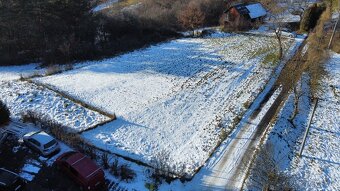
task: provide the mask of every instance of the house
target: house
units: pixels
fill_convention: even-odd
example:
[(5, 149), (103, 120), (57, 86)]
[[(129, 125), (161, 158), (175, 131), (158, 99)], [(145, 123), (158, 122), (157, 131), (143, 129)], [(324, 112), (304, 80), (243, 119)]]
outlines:
[(262, 22), (265, 17), (267, 13), (266, 9), (263, 7), (261, 3), (246, 3), (242, 4), (239, 4), (231, 6), (226, 10), (224, 15), (225, 17), (224, 21), (224, 25), (225, 29), (240, 30), (244, 30), (250, 28), (254, 23), (258, 22)]

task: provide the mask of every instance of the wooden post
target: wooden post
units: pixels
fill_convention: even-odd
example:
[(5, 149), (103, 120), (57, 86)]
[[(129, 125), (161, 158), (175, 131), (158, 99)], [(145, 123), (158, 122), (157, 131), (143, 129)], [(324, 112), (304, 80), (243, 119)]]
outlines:
[(340, 18), (340, 0), (339, 0), (338, 5), (338, 14), (339, 12), (338, 18), (335, 24), (332, 35), (331, 36), (328, 46), (328, 49), (330, 49), (332, 42), (334, 37), (338, 22), (339, 22)]
[(301, 157), (303, 151), (304, 145), (305, 147), (305, 142), (308, 134), (311, 123), (312, 120), (315, 112), (316, 107), (318, 102), (318, 98), (316, 98), (313, 102), (313, 108), (311, 117), (309, 119), (308, 123), (304, 136), (302, 145), (299, 152), (299, 157)]

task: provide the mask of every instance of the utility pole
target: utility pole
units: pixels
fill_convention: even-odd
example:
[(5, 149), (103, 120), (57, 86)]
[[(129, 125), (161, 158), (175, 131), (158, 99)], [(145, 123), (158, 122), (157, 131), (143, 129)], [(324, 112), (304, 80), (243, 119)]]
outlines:
[(313, 118), (315, 111), (318, 101), (318, 98), (316, 98), (313, 102), (313, 108), (311, 117), (309, 119), (307, 127), (303, 138), (303, 142), (299, 152), (299, 157), (301, 157), (303, 150), (303, 149), (305, 145), (306, 139), (310, 128), (311, 122)]

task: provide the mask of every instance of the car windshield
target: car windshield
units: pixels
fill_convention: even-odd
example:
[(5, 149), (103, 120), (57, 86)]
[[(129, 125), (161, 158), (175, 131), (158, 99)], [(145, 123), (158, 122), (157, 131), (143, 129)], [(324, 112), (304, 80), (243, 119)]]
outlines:
[(51, 141), (44, 145), (45, 150), (46, 149), (49, 148), (55, 144), (56, 144), (56, 141), (55, 140), (51, 140)]
[(9, 185), (15, 182), (17, 178), (17, 176), (16, 175), (11, 173), (4, 170), (0, 170), (0, 183), (3, 183), (5, 185)]

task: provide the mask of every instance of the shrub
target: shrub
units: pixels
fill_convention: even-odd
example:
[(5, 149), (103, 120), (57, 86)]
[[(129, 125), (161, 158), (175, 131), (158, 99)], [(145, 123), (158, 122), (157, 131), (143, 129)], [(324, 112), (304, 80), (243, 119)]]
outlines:
[(188, 29), (193, 31), (194, 34), (194, 29), (201, 26), (204, 22), (205, 18), (205, 13), (203, 12), (201, 7), (200, 4), (194, 1), (191, 1), (183, 10), (182, 9), (178, 15), (178, 19), (179, 21), (185, 29)]
[(62, 69), (60, 65), (49, 65), (46, 70), (45, 75), (46, 76), (57, 74), (62, 72)]
[(318, 20), (322, 13), (326, 8), (324, 4), (316, 4), (315, 2), (315, 4), (307, 9), (306, 10), (301, 21), (300, 26), (300, 31), (308, 31), (316, 26)]
[(127, 165), (122, 165), (120, 168), (120, 173), (121, 179), (127, 182), (128, 182), (134, 179), (136, 175), (134, 171)]
[(116, 158), (112, 163), (111, 167), (110, 168), (111, 173), (113, 173), (115, 177), (119, 176), (119, 171), (118, 167), (119, 163), (118, 164), (118, 159)]
[(144, 187), (145, 185), (145, 189), (146, 188), (150, 191), (156, 191), (157, 189), (157, 185), (152, 183), (145, 183)]
[(10, 118), (10, 112), (6, 105), (0, 100), (0, 125), (3, 125), (9, 122)]
[(21, 115), (22, 121), (25, 123), (29, 122), (35, 124), (33, 125), (37, 125), (40, 120), (41, 116), (39, 115), (35, 112), (28, 110), (30, 111), (28, 111)]
[(108, 154), (105, 152), (103, 152), (103, 154), (101, 156), (102, 165), (104, 169), (108, 169), (110, 167), (109, 162)]
[[(258, 188), (260, 190), (293, 190), (293, 181), (291, 176), (290, 176), (280, 169), (280, 161), (275, 155), (274, 149), (274, 145), (270, 142), (260, 148), (256, 157), (253, 164), (249, 166), (251, 174), (248, 178), (249, 178), (248, 184), (247, 186)], [(241, 161), (247, 164), (249, 161)]]

